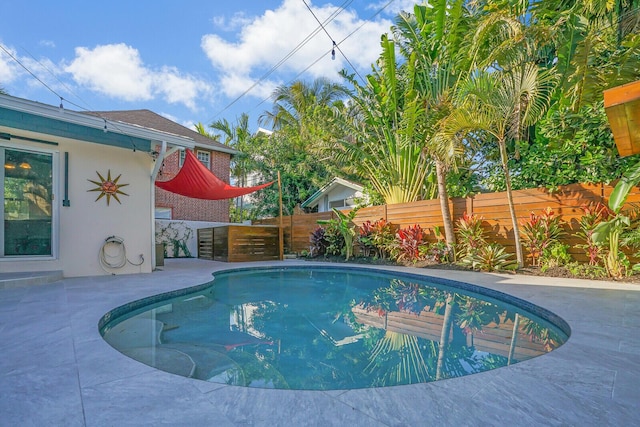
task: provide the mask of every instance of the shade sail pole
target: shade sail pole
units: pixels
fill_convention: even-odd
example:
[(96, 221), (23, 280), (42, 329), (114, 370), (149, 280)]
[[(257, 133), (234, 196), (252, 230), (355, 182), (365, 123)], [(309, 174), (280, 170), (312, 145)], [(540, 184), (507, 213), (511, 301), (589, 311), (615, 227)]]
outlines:
[(279, 198), (279, 259), (282, 260), (284, 259), (283, 232), (283, 212), (282, 191), (282, 187), (281, 183), (280, 170), (277, 173), (278, 182)]

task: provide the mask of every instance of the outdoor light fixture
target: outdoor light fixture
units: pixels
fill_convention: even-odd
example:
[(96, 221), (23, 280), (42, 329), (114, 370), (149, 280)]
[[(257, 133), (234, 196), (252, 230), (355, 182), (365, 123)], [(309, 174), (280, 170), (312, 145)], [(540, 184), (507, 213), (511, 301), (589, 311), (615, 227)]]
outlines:
[(103, 132), (106, 133), (108, 132), (107, 126), (107, 122), (105, 118), (104, 120), (104, 125)]
[(64, 98), (60, 97), (60, 101), (59, 110), (60, 113), (64, 113), (63, 99)]
[(6, 169), (15, 169), (16, 167), (15, 163), (11, 162), (7, 162), (7, 164), (6, 162), (4, 166), (5, 168)]
[(333, 41), (333, 45), (331, 53), (332, 57), (332, 60), (335, 60), (335, 49), (336, 45), (335, 41)]
[(24, 161), (20, 163), (19, 167), (22, 169), (31, 169), (31, 165), (28, 162)]

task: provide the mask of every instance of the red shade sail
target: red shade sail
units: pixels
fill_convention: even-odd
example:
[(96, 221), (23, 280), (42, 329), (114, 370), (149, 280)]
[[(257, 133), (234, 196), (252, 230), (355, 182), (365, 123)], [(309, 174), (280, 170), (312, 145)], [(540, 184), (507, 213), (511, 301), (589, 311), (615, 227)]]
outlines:
[(233, 198), (251, 193), (271, 185), (273, 181), (262, 185), (251, 187), (235, 187), (228, 184), (221, 180), (217, 177), (199, 161), (191, 151), (186, 150), (184, 163), (178, 174), (172, 179), (167, 181), (155, 182), (156, 186), (167, 191), (189, 197), (198, 199), (213, 200), (220, 200)]

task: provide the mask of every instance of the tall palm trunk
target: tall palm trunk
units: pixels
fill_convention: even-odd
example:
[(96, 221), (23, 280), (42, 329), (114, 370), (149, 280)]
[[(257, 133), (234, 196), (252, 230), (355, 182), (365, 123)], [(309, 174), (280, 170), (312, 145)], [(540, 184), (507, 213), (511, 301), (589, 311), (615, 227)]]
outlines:
[(452, 217), (449, 206), (449, 200), (446, 185), (446, 169), (444, 163), (439, 160), (435, 161), (438, 191), (442, 216), (444, 224), (444, 232), (447, 245), (450, 251), (455, 260), (455, 253), (454, 248), (456, 243)]
[(516, 248), (516, 256), (518, 265), (521, 269), (524, 265), (523, 254), (520, 237), (517, 217), (516, 215), (511, 186), (510, 174), (508, 167), (508, 159), (505, 140), (501, 139), (498, 141), (503, 170), (505, 178), (505, 183), (508, 202), (512, 223)]

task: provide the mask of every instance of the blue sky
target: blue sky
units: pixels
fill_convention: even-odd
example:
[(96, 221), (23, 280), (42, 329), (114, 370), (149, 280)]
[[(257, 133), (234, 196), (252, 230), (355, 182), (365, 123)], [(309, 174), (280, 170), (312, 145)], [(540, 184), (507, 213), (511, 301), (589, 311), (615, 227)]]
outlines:
[[(381, 34), (388, 31), (399, 10), (411, 10), (414, 2), (405, 0), (338, 0), (334, 2), (302, 0), (170, 1), (165, 0), (92, 2), (73, 0), (55, 2), (48, 0), (0, 0), (0, 86), (11, 95), (57, 106), (63, 96), (65, 108), (76, 110), (114, 110), (149, 109), (189, 127), (198, 122), (208, 125), (211, 121), (225, 118), (232, 123), (243, 112), (248, 113), (254, 128), (260, 114), (271, 107), (268, 97), (275, 87), (299, 79), (310, 81), (320, 75), (340, 82), (338, 70), (351, 67), (337, 51), (336, 60), (331, 60), (332, 39), (340, 44), (340, 49), (361, 74), (367, 73), (380, 52), (379, 42)], [(271, 70), (307, 38), (308, 40), (299, 50), (258, 83)], [(304, 1), (321, 21), (335, 15), (325, 26), (328, 35), (320, 27)], [(28, 73), (24, 67), (37, 76), (42, 83)]]

